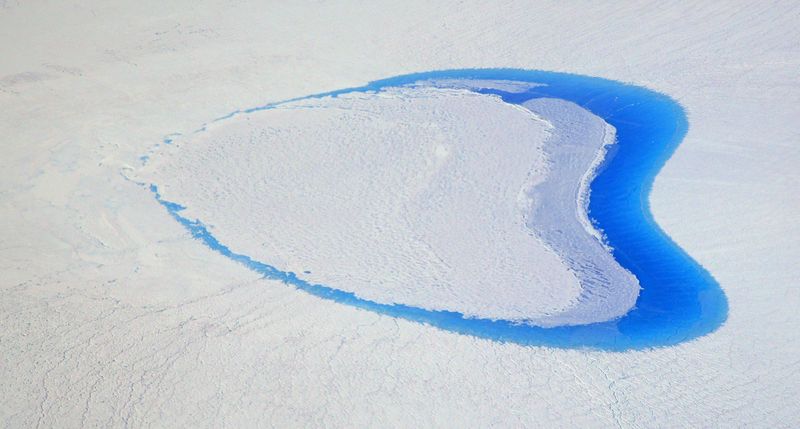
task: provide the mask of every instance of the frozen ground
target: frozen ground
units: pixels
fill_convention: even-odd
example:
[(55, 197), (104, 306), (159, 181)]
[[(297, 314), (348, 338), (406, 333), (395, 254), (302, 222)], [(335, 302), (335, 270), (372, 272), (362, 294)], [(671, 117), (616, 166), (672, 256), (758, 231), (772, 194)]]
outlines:
[[(800, 101), (799, 8), (794, 2), (713, 6), (631, 3), (624, 5), (434, 4), (329, 4), (265, 6), (259, 2), (117, 6), (3, 2), (0, 8), (0, 134), (3, 144), (0, 179), (0, 321), (0, 420), (6, 426), (95, 426), (388, 425), (727, 426), (795, 427), (800, 421), (796, 398), (800, 393), (798, 252), (797, 198)], [(627, 353), (610, 353), (526, 347), (474, 339), (326, 302), (268, 282), (196, 243), (145, 191), (121, 178), (155, 142), (173, 131), (191, 132), (200, 123), (233, 110), (418, 70), (502, 66), (559, 70), (628, 81), (675, 96), (687, 109), (691, 127), (686, 139), (657, 179), (651, 201), (656, 219), (672, 237), (716, 277), (730, 300), (728, 322), (714, 334), (674, 347)]]

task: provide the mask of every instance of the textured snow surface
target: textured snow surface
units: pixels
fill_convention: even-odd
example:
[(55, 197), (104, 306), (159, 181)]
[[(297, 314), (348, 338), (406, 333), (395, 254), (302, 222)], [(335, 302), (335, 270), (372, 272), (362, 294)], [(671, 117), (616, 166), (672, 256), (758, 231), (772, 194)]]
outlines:
[[(543, 119), (518, 106), (504, 103), (497, 97), (464, 91), (420, 87), (391, 89), (375, 94), (356, 94), (290, 103), (221, 121), (157, 154), (147, 165), (142, 179), (159, 185), (164, 198), (190, 208), (182, 214), (212, 226), (214, 237), (239, 252), (310, 280), (380, 303), (399, 303), (428, 309), (454, 311), (473, 317), (522, 321), (543, 326), (604, 321), (624, 314), (634, 303), (639, 289), (635, 278), (616, 263), (586, 219), (585, 196), (594, 165), (603, 158), (605, 143), (613, 143), (613, 129), (574, 104), (549, 100), (530, 102), (528, 106), (545, 114)], [(547, 120), (551, 117), (560, 122), (557, 130)], [(470, 81), (453, 85), (467, 88), (476, 82)]]
[[(800, 6), (795, 2), (631, 2), (608, 4), (600, 2), (462, 2), (268, 3), (257, 1), (161, 2), (0, 2), (0, 286), (0, 427), (364, 427), (743, 427), (800, 427), (800, 311), (800, 225), (798, 218), (800, 83)], [(685, 107), (691, 124), (685, 140), (657, 178), (650, 202), (660, 227), (716, 277), (730, 301), (729, 321), (713, 334), (673, 347), (622, 353), (526, 347), (472, 338), (328, 302), (264, 279), (199, 244), (143, 189), (122, 177), (141, 166), (140, 156), (171, 132), (190, 133), (205, 121), (244, 107), (363, 84), (374, 79), (422, 70), (502, 66), (572, 72), (642, 85), (675, 97)]]

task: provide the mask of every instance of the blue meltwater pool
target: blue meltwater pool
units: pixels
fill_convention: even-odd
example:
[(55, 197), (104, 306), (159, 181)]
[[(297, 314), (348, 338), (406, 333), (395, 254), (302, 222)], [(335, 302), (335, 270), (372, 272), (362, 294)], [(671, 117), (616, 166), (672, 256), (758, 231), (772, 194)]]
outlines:
[(183, 206), (163, 199), (156, 184), (151, 184), (150, 189), (161, 204), (201, 242), (223, 255), (240, 263), (270, 279), (276, 279), (316, 296), (389, 316), (427, 324), (437, 328), (492, 340), (527, 345), (566, 348), (586, 348), (616, 351), (673, 345), (705, 335), (717, 329), (727, 319), (728, 307), (727, 300), (719, 285), (711, 275), (685, 252), (656, 224), (650, 211), (648, 197), (656, 175), (684, 138), (688, 127), (686, 116), (681, 106), (670, 97), (644, 88), (599, 78), (552, 72), (508, 69), (467, 69), (427, 72), (399, 76), (372, 82), (364, 86), (308, 96), (231, 113), (218, 121), (240, 114), (273, 108), (285, 102), (357, 92), (376, 91), (426, 80), (482, 79), (501, 81), (537, 83), (522, 91), (507, 92), (496, 89), (483, 89), (474, 91), (498, 95), (507, 103), (520, 104), (535, 98), (555, 98), (572, 102), (591, 112), (616, 128), (617, 140), (590, 186), (589, 215), (596, 227), (603, 232), (617, 262), (636, 276), (642, 288), (635, 307), (624, 316), (615, 320), (584, 325), (544, 328), (511, 321), (468, 318), (458, 312), (434, 311), (400, 304), (388, 305), (362, 299), (352, 293), (305, 281), (297, 273), (287, 272), (237, 252), (215, 238), (201, 221), (182, 217)]

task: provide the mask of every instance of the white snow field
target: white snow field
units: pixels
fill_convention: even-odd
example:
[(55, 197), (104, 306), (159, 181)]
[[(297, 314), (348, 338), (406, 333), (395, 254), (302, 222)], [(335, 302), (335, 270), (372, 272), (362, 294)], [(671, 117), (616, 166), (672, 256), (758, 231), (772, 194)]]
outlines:
[[(386, 304), (399, 303), (432, 310), (456, 311), (469, 317), (510, 320), (545, 326), (605, 321), (623, 315), (635, 304), (639, 282), (612, 258), (587, 218), (584, 202), (595, 165), (604, 158), (605, 145), (614, 141), (613, 127), (571, 103), (546, 100), (529, 101), (527, 107), (543, 113), (543, 118), (497, 97), (460, 90), (417, 87), (299, 101), (213, 123), (203, 131), (180, 139), (154, 153), (136, 180), (157, 183), (163, 198), (189, 207), (182, 215), (211, 224), (214, 236), (231, 249), (329, 287), (352, 292), (363, 299)], [(555, 130), (550, 119), (561, 121)]]
[[(800, 5), (796, 2), (650, 3), (416, 2), (211, 2), (0, 2), (0, 368), (0, 425), (7, 427), (523, 427), (800, 427), (800, 284), (800, 202), (796, 197), (800, 160)], [(657, 223), (716, 278), (729, 299), (728, 321), (714, 333), (676, 346), (620, 353), (529, 347), (470, 337), (326, 301), (260, 276), (200, 244), (142, 187), (127, 179), (142, 173), (140, 157), (171, 133), (189, 134), (208, 121), (239, 109), (347, 87), (409, 72), (470, 67), (508, 67), (562, 71), (628, 82), (668, 94), (685, 106), (690, 126), (687, 136), (656, 179), (650, 203)], [(516, 125), (500, 135), (519, 159), (501, 158), (514, 172), (498, 173), (498, 190), (512, 195), (511, 177), (526, 173), (522, 161), (541, 161), (546, 125), (528, 114), (492, 104), (490, 96), (449, 103), (455, 89), (420, 96), (402, 114), (422, 122), (416, 102), (442, 104), (440, 125), (466, 122), (471, 109), (495, 109)], [(507, 315), (535, 315), (566, 307), (578, 294), (574, 278), (569, 289), (552, 289), (544, 282), (529, 292), (547, 300), (547, 306), (511, 286), (495, 302), (473, 293), (459, 306)], [(517, 242), (508, 199), (502, 216), (472, 213), (496, 226), (507, 241), (451, 257), (455, 263), (492, 254), (493, 249), (526, 248), (515, 264), (544, 249)], [(320, 277), (354, 273), (325, 270), (332, 252), (296, 254), (287, 249), (261, 249), (262, 240), (253, 233), (237, 242), (282, 256), (286, 263)], [(267, 153), (238, 151), (214, 158), (212, 163), (274, 159), (302, 163), (289, 151)], [(235, 223), (230, 212), (220, 212), (214, 233), (242, 236), (248, 228), (268, 228), (263, 220)], [(396, 149), (402, 166), (436, 154), (435, 140), (426, 146)], [(153, 163), (173, 161), (169, 152), (188, 149), (189, 137), (154, 154)], [(388, 173), (380, 182), (410, 180), (426, 170), (405, 169)], [(411, 219), (416, 227), (445, 222), (450, 214), (443, 206), (432, 219)], [(321, 119), (369, 113), (309, 108)], [(464, 159), (466, 172), (477, 168), (468, 151), (452, 150), (445, 159)], [(248, 183), (242, 181), (228, 201), (247, 206)], [(396, 275), (433, 274), (407, 263)], [(457, 285), (459, 272), (442, 273), (443, 284)], [(477, 196), (502, 200), (481, 182)], [(199, 147), (180, 156), (212, 156)], [(189, 210), (215, 211), (219, 207), (187, 205)], [(511, 138), (525, 131), (530, 147)], [(194, 171), (205, 180), (214, 180), (213, 171)], [(556, 277), (565, 266), (559, 262), (547, 275)], [(389, 96), (386, 109), (400, 109)], [(247, 132), (233, 127), (219, 134)], [(325, 150), (307, 141), (308, 150)], [(150, 174), (175, 174), (168, 168)]]

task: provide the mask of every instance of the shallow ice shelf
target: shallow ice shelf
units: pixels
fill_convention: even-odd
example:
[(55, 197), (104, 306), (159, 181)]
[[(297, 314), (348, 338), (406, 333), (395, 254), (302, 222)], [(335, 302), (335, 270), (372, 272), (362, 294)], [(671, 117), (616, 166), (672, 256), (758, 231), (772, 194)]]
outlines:
[[(187, 206), (182, 216), (203, 220), (216, 239), (240, 253), (306, 279), (374, 302), (456, 312), (472, 317), (517, 321), (540, 326), (588, 324), (620, 317), (634, 305), (640, 288), (635, 277), (616, 262), (587, 217), (588, 185), (609, 144), (614, 142), (614, 128), (577, 105), (559, 100), (536, 99), (519, 106), (471, 89), (498, 89), (494, 81), (441, 81), (425, 84), (286, 103), (219, 122), (161, 151), (142, 172), (150, 183), (159, 183), (163, 198)], [(498, 88), (527, 90), (534, 85), (512, 82)]]

